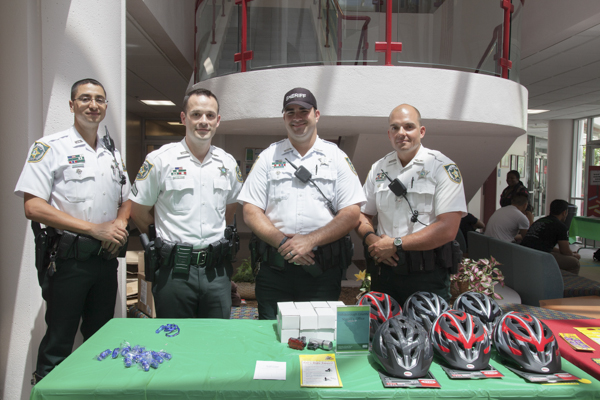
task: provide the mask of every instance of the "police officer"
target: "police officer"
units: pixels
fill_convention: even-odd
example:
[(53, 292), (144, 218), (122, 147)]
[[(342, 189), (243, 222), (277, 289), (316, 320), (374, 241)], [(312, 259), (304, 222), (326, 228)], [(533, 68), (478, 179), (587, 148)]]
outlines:
[[(388, 136), (394, 150), (372, 165), (363, 188), (367, 201), (361, 209), (360, 222), (356, 230), (368, 250), (365, 255), (376, 261), (370, 269), (372, 282), (371, 289), (389, 294), (402, 304), (410, 294), (419, 290), (433, 292), (448, 300), (450, 296), (449, 289), (449, 275), (451, 268), (456, 266), (460, 258), (457, 246), (452, 243), (456, 236), (462, 216), (466, 214), (466, 204), (461, 174), (458, 168), (453, 162), (438, 151), (428, 149), (420, 144), (425, 134), (425, 127), (421, 125), (421, 117), (419, 111), (411, 105), (403, 104), (395, 108), (389, 116)], [(378, 218), (377, 234), (373, 226), (373, 218), (376, 214)]]
[(227, 222), (232, 222), (237, 206), (237, 196), (242, 186), (242, 178), (235, 159), (220, 148), (210, 145), (220, 122), (218, 99), (207, 89), (196, 89), (184, 97), (181, 119), (186, 128), (186, 136), (182, 141), (166, 145), (148, 155), (137, 176), (131, 191), (132, 209), (132, 218), (142, 233), (148, 233), (148, 225), (155, 224), (156, 234), (164, 248), (157, 251), (161, 256), (152, 289), (158, 318), (229, 318), (231, 303), (231, 257), (225, 253), (228, 244), (223, 240)]
[(62, 236), (54, 235), (49, 249), (44, 249), (46, 262), (51, 251), (58, 253), (49, 264), (38, 258), (39, 275), (42, 295), (47, 304), (46, 315), (47, 331), (39, 347), (37, 366), (32, 379), (34, 385), (70, 354), (81, 318), (81, 331), (85, 341), (113, 317), (117, 290), (117, 261), (114, 257), (127, 240), (128, 233), (126, 229), (130, 211), (129, 186), (121, 156), (108, 136), (101, 137), (98, 128), (106, 114), (107, 106), (106, 93), (101, 83), (93, 79), (85, 79), (74, 83), (71, 92), (70, 109), (74, 116), (74, 124), (70, 129), (44, 137), (34, 143), (15, 189), (17, 195), (24, 197), (25, 216), (40, 230), (39, 223), (51, 227), (44, 231), (60, 232)]
[(252, 170), (239, 197), (239, 201), (243, 203), (244, 220), (259, 240), (259, 257), (262, 261), (256, 280), (256, 293), (260, 319), (276, 319), (278, 301), (339, 300), (342, 274), (351, 261), (351, 247), (348, 234), (358, 223), (359, 207), (365, 201), (356, 172), (348, 157), (335, 144), (321, 140), (317, 134), (317, 125), (320, 115), (315, 97), (308, 89), (296, 88), (285, 94), (283, 104), (283, 116), (288, 138), (273, 144), (261, 153)]

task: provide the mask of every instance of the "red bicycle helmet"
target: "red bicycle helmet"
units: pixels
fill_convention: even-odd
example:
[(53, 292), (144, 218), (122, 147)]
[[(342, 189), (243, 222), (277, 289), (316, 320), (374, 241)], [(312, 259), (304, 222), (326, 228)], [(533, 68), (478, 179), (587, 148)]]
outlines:
[(429, 292), (419, 291), (408, 297), (404, 304), (403, 311), (403, 315), (414, 320), (423, 326), (427, 332), (430, 332), (434, 322), (440, 314), (449, 309), (447, 302), (437, 294)]
[(491, 344), (488, 332), (485, 326), (478, 318), (459, 310), (448, 310), (440, 315), (434, 323), (431, 332), (431, 338), (434, 350), (442, 358), (448, 363), (451, 367), (464, 370), (480, 370), (485, 369), (489, 366), (489, 362), (491, 355)]
[(455, 301), (453, 305), (453, 309), (463, 311), (474, 316), (478, 317), (481, 322), (485, 324), (491, 341), (491, 336), (495, 325), (502, 318), (502, 311), (497, 302), (492, 298), (481, 293), (475, 292), (464, 292)]
[(397, 301), (387, 294), (373, 291), (366, 294), (361, 297), (357, 305), (366, 305), (370, 306), (370, 338), (372, 339), (375, 332), (382, 323), (393, 317), (401, 314), (402, 310)]
[(493, 335), (494, 344), (500, 356), (516, 363), (528, 372), (550, 374), (560, 371), (561, 367), (561, 358), (557, 341), (552, 331), (542, 322), (535, 317), (529, 314), (512, 311), (504, 315), (496, 326)]
[(372, 351), (378, 364), (390, 375), (402, 378), (419, 378), (426, 375), (433, 360), (433, 352), (429, 336), (423, 327), (415, 321), (402, 316), (397, 316), (389, 319), (380, 325), (375, 334), (373, 340)]

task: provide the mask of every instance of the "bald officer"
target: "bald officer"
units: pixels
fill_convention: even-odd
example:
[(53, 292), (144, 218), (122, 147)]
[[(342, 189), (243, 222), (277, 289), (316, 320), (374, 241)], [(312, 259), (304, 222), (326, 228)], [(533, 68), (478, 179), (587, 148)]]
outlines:
[(229, 318), (231, 303), (231, 259), (223, 250), (227, 243), (223, 240), (226, 223), (232, 221), (237, 205), (237, 196), (242, 186), (242, 178), (235, 159), (220, 148), (210, 145), (220, 122), (218, 99), (207, 89), (196, 89), (184, 97), (181, 119), (186, 128), (186, 136), (182, 141), (166, 145), (148, 155), (137, 176), (131, 191), (132, 209), (132, 218), (142, 233), (148, 233), (148, 226), (155, 223), (157, 236), (162, 242), (160, 266), (156, 272), (152, 288), (158, 318)]
[[(458, 244), (454, 242), (462, 216), (466, 215), (466, 204), (461, 174), (457, 166), (448, 158), (438, 151), (428, 149), (420, 144), (426, 130), (422, 125), (419, 111), (411, 105), (403, 104), (394, 109), (389, 116), (388, 138), (394, 151), (374, 163), (363, 187), (367, 201), (361, 210), (360, 222), (356, 230), (368, 249), (367, 257), (372, 257), (376, 263), (370, 270), (372, 281), (371, 290), (387, 293), (402, 304), (413, 292), (421, 290), (436, 293), (449, 301), (449, 274), (459, 261)], [(378, 227), (375, 233), (372, 220), (376, 214), (378, 218)]]
[[(36, 254), (39, 278), (43, 297), (47, 304), (45, 319), (47, 331), (39, 347), (37, 365), (32, 381), (34, 385), (71, 353), (75, 336), (81, 319), (81, 331), (85, 341), (113, 317), (117, 290), (117, 253), (127, 241), (128, 233), (126, 229), (130, 212), (130, 203), (127, 199), (130, 188), (121, 156), (108, 135), (100, 137), (99, 126), (106, 115), (108, 103), (105, 90), (101, 83), (93, 79), (85, 79), (74, 83), (71, 90), (70, 110), (74, 115), (74, 124), (70, 129), (44, 137), (34, 143), (15, 189), (15, 194), (24, 197), (25, 216), (35, 222), (36, 244), (39, 248), (40, 234), (49, 238), (43, 255)], [(37, 223), (45, 224), (47, 228), (42, 231)]]
[(308, 89), (296, 88), (285, 94), (283, 104), (283, 119), (287, 132), (287, 138), (272, 145), (261, 153), (252, 170), (239, 197), (244, 206), (244, 219), (258, 239), (258, 252), (262, 261), (256, 280), (256, 293), (260, 319), (276, 319), (278, 301), (339, 300), (342, 275), (351, 260), (353, 254), (348, 233), (358, 224), (359, 208), (364, 199), (356, 173), (348, 157), (334, 143), (323, 141), (317, 134), (317, 126), (320, 116), (315, 97)]

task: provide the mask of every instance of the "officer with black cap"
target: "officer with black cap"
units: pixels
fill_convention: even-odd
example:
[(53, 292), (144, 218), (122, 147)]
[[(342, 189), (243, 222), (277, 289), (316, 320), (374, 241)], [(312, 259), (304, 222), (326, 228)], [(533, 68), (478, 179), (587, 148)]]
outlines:
[(352, 258), (352, 247), (348, 233), (358, 224), (359, 208), (365, 201), (356, 172), (349, 158), (335, 144), (320, 139), (316, 132), (320, 115), (315, 97), (308, 89), (295, 88), (285, 94), (283, 104), (283, 116), (288, 138), (273, 144), (261, 153), (246, 181), (238, 199), (244, 206), (244, 219), (255, 235), (251, 245), (255, 270), (259, 268), (256, 280), (256, 292), (260, 319), (276, 319), (278, 301), (338, 300), (341, 290), (341, 278)]

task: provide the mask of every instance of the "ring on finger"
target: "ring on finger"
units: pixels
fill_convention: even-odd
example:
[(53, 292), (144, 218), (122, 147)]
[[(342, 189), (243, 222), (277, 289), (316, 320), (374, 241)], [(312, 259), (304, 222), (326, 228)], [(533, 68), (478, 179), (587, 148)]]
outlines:
[(291, 251), (288, 253), (292, 259), (294, 257), (294, 255)]

